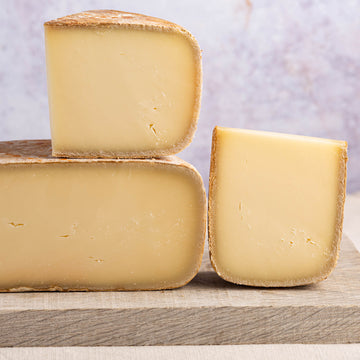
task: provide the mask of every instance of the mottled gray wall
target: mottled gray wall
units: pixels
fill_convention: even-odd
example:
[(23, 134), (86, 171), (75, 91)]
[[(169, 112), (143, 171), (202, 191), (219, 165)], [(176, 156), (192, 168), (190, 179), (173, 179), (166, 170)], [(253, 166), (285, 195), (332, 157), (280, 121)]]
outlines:
[(203, 98), (198, 130), (193, 144), (180, 155), (198, 168), (207, 182), (212, 127), (216, 125), (250, 128), (286, 132), (348, 140), (350, 153), (348, 191), (360, 190), (360, 1), (312, 0), (293, 1), (289, 0), (233, 0), (223, 1), (215, 0), (139, 1), (121, 0), (0, 0), (0, 140), (27, 138), (46, 138), (50, 136), (49, 127), (42, 23), (47, 20), (88, 9), (109, 8), (144, 13), (176, 22), (190, 30), (197, 38), (203, 51), (204, 79)]

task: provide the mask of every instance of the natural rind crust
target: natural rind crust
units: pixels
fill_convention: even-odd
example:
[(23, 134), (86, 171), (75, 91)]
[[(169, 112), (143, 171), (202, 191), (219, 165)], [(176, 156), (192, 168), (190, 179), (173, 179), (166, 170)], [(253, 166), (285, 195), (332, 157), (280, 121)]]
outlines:
[(45, 26), (64, 27), (95, 27), (102, 26), (106, 27), (114, 25), (133, 25), (142, 27), (149, 26), (153, 26), (157, 28), (160, 26), (167, 27), (174, 27), (181, 31), (185, 30), (180, 26), (174, 23), (162, 19), (141, 14), (125, 12), (116, 10), (110, 10), (107, 9), (103, 10), (90, 10), (70, 15), (53, 20), (44, 23)]
[(335, 236), (327, 265), (320, 274), (316, 276), (293, 280), (283, 281), (272, 281), (250, 280), (245, 278), (241, 279), (236, 279), (228, 274), (223, 273), (216, 264), (216, 260), (214, 255), (215, 243), (216, 239), (215, 228), (216, 196), (215, 198), (216, 186), (216, 169), (217, 163), (218, 131), (219, 127), (216, 125), (213, 131), (212, 142), (210, 166), (209, 183), (208, 219), (209, 254), (212, 266), (218, 275), (226, 281), (240, 285), (259, 287), (291, 287), (307, 285), (319, 282), (326, 279), (329, 276), (336, 266), (340, 250), (340, 244), (342, 236), (343, 220), (346, 191), (346, 181), (347, 173), (346, 164), (348, 159), (347, 152), (347, 143), (341, 148), (339, 174), (339, 189), (337, 205), (337, 214), (335, 228), (334, 232)]
[(186, 38), (191, 46), (194, 54), (195, 68), (195, 92), (193, 113), (191, 123), (185, 136), (172, 146), (168, 148), (139, 151), (99, 152), (95, 151), (83, 152), (53, 150), (53, 156), (62, 157), (89, 157), (94, 158), (98, 157), (103, 158), (147, 158), (171, 155), (178, 153), (191, 144), (197, 127), (197, 123), (200, 111), (202, 87), (202, 73), (201, 50), (195, 37), (188, 31), (182, 27), (174, 23), (161, 19), (140, 14), (111, 10), (91, 10), (79, 13), (52, 20), (44, 23), (44, 27), (53, 28), (81, 27), (85, 28), (102, 27), (118, 27), (142, 30), (147, 30), (178, 33)]
[(195, 181), (199, 187), (201, 195), (202, 220), (201, 221), (201, 232), (198, 240), (199, 246), (199, 255), (197, 261), (197, 266), (186, 280), (180, 283), (169, 286), (141, 289), (113, 288), (64, 288), (54, 284), (44, 288), (33, 288), (24, 286), (6, 289), (0, 289), (0, 292), (16, 292), (39, 291), (133, 291), (173, 289), (181, 287), (189, 283), (196, 275), (199, 271), (204, 250), (206, 232), (207, 216), (207, 203), (206, 194), (202, 178), (198, 171), (190, 164), (175, 156), (171, 156), (154, 159), (65, 159), (52, 157), (51, 144), (51, 140), (17, 140), (11, 141), (0, 142), (0, 166), (12, 165), (16, 164), (23, 165), (36, 164), (67, 163), (117, 163), (122, 164), (126, 163), (145, 164), (152, 166), (175, 167), (183, 168)]

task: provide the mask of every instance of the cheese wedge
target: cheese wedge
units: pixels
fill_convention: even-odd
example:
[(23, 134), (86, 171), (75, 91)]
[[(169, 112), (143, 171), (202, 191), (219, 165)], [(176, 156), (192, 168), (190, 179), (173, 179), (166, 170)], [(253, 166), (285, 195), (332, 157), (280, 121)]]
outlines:
[(346, 142), (291, 135), (215, 127), (213, 134), (209, 195), (209, 245), (212, 264), (217, 273), (224, 279), (233, 283), (253, 286), (278, 287), (305, 285), (325, 279), (335, 267), (339, 251), (339, 245), (341, 237), (345, 196), (346, 176), (347, 146)]
[(58, 159), (52, 158), (50, 141), (16, 141), (0, 143), (0, 291), (52, 290), (143, 290), (175, 288), (184, 285), (192, 279), (198, 271), (203, 253), (206, 225), (206, 197), (201, 177), (192, 166), (174, 157), (155, 160)]
[(200, 107), (202, 73), (200, 49), (196, 40), (188, 31), (177, 25), (167, 21), (142, 15), (109, 10), (95, 10), (68, 16), (45, 23), (45, 37), (49, 100), (53, 155), (64, 157), (107, 157), (111, 158), (134, 157), (141, 158), (168, 155), (180, 152), (191, 142), (195, 131)]

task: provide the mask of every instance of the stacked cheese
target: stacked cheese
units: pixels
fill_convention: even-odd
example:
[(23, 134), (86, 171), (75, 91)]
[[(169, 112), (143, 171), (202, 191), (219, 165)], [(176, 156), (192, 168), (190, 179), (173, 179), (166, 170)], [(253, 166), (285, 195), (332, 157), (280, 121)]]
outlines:
[[(166, 21), (141, 15), (112, 11), (89, 11), (45, 23), (46, 52), (52, 141), (20, 141), (0, 143), (0, 187), (3, 196), (0, 205), (1, 256), (0, 261), (0, 291), (43, 290), (116, 290), (166, 289), (182, 286), (192, 279), (199, 269), (204, 246), (206, 219), (206, 197), (201, 177), (192, 166), (172, 156), (191, 143), (199, 113), (201, 89), (201, 57), (197, 42), (185, 29)], [(255, 131), (214, 128), (209, 193), (209, 245), (212, 264), (221, 277), (234, 283), (255, 286), (293, 286), (309, 284), (326, 278), (335, 266), (338, 255), (342, 226), (346, 179), (347, 146), (345, 142)]]
[(174, 157), (160, 157), (177, 153), (190, 143), (194, 134), (200, 106), (201, 84), (201, 59), (198, 44), (189, 32), (179, 26), (166, 21), (141, 15), (112, 11), (89, 11), (45, 23), (46, 52), (52, 143), (52, 158), (50, 141), (17, 141), (0, 143), (0, 188), (5, 189), (0, 206), (2, 253), (7, 255), (0, 262), (0, 291), (40, 290), (65, 290), (162, 289), (179, 287), (191, 280), (199, 269), (204, 246), (206, 219), (206, 197), (201, 177), (192, 166)]

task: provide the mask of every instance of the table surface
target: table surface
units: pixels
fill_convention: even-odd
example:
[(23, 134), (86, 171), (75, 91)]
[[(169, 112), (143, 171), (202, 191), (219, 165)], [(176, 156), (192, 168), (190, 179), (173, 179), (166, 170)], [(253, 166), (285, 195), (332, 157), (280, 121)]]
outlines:
[[(34, 348), (0, 348), (0, 360), (17, 359), (65, 359), (75, 359), (79, 360), (86, 359), (119, 359), (125, 357), (128, 359), (172, 359), (218, 359), (221, 355), (222, 360), (231, 359), (238, 357), (256, 359), (272, 359), (276, 357), (278, 359), (302, 359), (306, 358), (319, 359), (325, 358), (330, 359), (360, 359), (360, 344), (314, 345), (299, 345), (291, 344), (281, 345), (276, 344), (272, 345), (242, 345), (220, 346), (174, 346), (160, 347), (156, 346), (148, 347), (80, 347)], [(359, 222), (360, 214), (360, 191), (359, 193), (348, 195), (345, 207), (344, 232), (353, 242), (360, 252), (360, 226)]]

